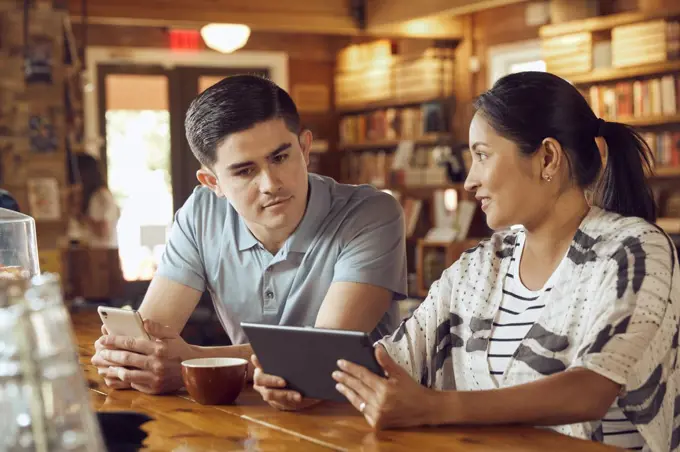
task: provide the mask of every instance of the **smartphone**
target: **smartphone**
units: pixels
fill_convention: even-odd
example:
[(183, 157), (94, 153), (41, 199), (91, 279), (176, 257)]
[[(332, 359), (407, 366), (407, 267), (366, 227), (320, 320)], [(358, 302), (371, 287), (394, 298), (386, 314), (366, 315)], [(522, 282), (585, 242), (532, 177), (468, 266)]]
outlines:
[(144, 328), (142, 319), (140, 314), (135, 310), (115, 308), (111, 307), (99, 306), (97, 310), (101, 319), (109, 334), (121, 336), (127, 336), (150, 339), (150, 337)]

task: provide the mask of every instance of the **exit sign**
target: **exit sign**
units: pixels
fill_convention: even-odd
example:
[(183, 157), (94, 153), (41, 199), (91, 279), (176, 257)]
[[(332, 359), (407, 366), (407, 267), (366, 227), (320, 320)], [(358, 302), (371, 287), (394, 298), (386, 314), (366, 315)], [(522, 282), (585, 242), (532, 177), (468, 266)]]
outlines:
[(189, 30), (173, 29), (169, 31), (169, 45), (172, 50), (185, 51), (196, 51), (200, 49), (202, 39), (198, 30)]

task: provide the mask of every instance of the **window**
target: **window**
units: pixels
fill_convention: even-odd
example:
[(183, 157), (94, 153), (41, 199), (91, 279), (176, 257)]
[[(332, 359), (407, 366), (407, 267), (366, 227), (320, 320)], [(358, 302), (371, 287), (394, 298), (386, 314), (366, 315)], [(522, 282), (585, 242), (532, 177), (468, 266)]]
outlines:
[(546, 65), (542, 58), (540, 41), (535, 40), (516, 43), (496, 46), (490, 48), (488, 54), (488, 86), (490, 87), (500, 78), (507, 74), (525, 71), (546, 71)]

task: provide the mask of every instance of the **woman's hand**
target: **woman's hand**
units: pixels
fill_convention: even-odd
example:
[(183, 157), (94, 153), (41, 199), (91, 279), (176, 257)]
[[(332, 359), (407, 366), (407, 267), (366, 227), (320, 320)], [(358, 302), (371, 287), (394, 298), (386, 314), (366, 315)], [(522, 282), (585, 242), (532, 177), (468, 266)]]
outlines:
[(381, 377), (361, 366), (342, 360), (338, 361), (338, 365), (341, 370), (333, 372), (333, 378), (338, 382), (336, 389), (345, 396), (355, 408), (361, 412), (371, 426), (377, 429), (426, 425), (433, 423), (432, 419), (436, 409), (437, 392), (415, 382), (407, 372), (392, 360), (383, 346), (376, 346), (375, 353), (377, 360), (386, 374), (386, 378)]
[(321, 401), (314, 399), (304, 399), (299, 392), (290, 390), (282, 389), (286, 387), (285, 379), (264, 373), (261, 365), (255, 354), (251, 356), (251, 361), (254, 366), (253, 387), (269, 405), (279, 410), (286, 411), (294, 411), (306, 408), (315, 405)]

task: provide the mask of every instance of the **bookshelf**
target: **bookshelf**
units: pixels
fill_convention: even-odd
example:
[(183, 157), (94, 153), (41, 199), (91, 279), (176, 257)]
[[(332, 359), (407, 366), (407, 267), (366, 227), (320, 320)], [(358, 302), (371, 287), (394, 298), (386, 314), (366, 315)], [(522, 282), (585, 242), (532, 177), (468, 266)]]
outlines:
[(680, 114), (674, 114), (672, 115), (659, 115), (635, 117), (627, 116), (611, 118), (604, 118), (610, 121), (614, 121), (626, 124), (635, 127), (649, 127), (671, 125), (676, 124), (680, 124)]
[[(680, 3), (675, 2), (672, 7), (595, 17), (542, 27), (539, 32), (549, 70), (565, 78), (575, 85), (589, 102), (595, 114), (607, 120), (624, 123), (636, 128), (651, 149), (655, 160), (655, 168), (649, 178), (658, 203), (661, 216), (680, 219), (680, 109), (680, 53), (677, 49), (680, 24)], [(573, 48), (575, 42), (580, 43), (577, 66), (572, 60), (577, 57)]]
[(341, 143), (338, 148), (343, 151), (352, 151), (376, 149), (394, 148), (398, 146), (401, 141), (412, 141), (417, 145), (435, 145), (444, 140), (449, 139), (449, 134), (435, 133), (412, 139), (406, 138), (402, 139), (382, 140), (373, 140), (354, 143)]
[(653, 172), (653, 178), (669, 178), (680, 177), (680, 166), (666, 166), (664, 167), (656, 167)]
[[(474, 246), (478, 240), (472, 240), (463, 248), (462, 241), (430, 247), (424, 245), (424, 239), (432, 229), (445, 223), (442, 209), (447, 209), (444, 199), (452, 200), (452, 189), (463, 207), (454, 207), (446, 218), (462, 216), (475, 197), (466, 193), (461, 182), (464, 163), (451, 133), (456, 101), (453, 94), (455, 68), (454, 51), (455, 43), (416, 41), (409, 43), (378, 40), (348, 46), (338, 52), (334, 77), (335, 91), (335, 111), (338, 116), (338, 145), (341, 181), (352, 184), (370, 184), (381, 190), (389, 190), (400, 203), (404, 211), (407, 260), (409, 279), (409, 296), (424, 297), (431, 279), (440, 275), (464, 249)], [(482, 237), (488, 234), (486, 227), (480, 234), (479, 219), (474, 215), (467, 236)], [(424, 282), (423, 273), (432, 276)], [(443, 248), (444, 259), (438, 258)]]
[(613, 82), (620, 80), (630, 79), (676, 72), (680, 72), (680, 60), (673, 60), (669, 61), (631, 67), (615, 68), (604, 68), (596, 69), (588, 73), (570, 76), (569, 75), (568, 80), (575, 85), (581, 86), (600, 83)]
[(540, 38), (548, 38), (583, 32), (593, 32), (606, 31), (618, 26), (626, 25), (659, 19), (670, 18), (680, 16), (680, 6), (674, 6), (673, 8), (661, 9), (654, 11), (642, 11), (630, 12), (590, 18), (551, 25), (546, 25), (540, 28), (539, 33)]
[(376, 101), (342, 105), (335, 110), (342, 115), (354, 113), (358, 113), (385, 108), (396, 108), (405, 107), (440, 101), (448, 96), (400, 96), (402, 97), (379, 100)]

